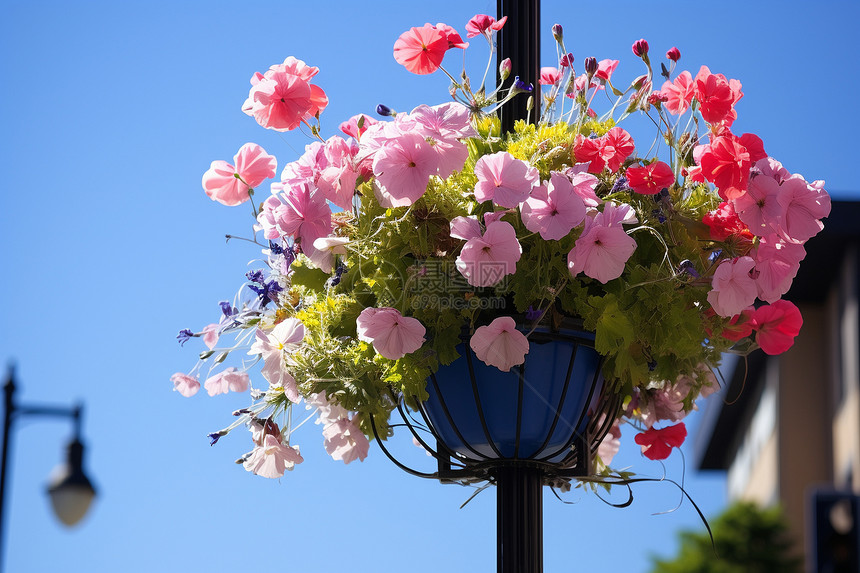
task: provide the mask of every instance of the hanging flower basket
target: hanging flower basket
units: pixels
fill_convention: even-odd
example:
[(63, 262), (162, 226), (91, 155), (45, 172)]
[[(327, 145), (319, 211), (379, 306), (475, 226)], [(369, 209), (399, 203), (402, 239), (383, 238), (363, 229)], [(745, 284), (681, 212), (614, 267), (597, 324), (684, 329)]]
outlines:
[[(696, 72), (676, 71), (681, 52), (670, 48), (656, 76), (647, 41), (633, 43), (642, 71), (621, 70), (617, 61), (585, 58), (578, 74), (559, 25), (552, 28), (558, 49), (556, 65), (541, 69), (540, 87), (510, 77), (511, 63), (503, 61), (491, 85), (442, 68), (446, 54), (469, 46), (451, 26), (427, 24), (405, 32), (394, 44), (394, 58), (414, 74), (445, 73), (451, 78), (451, 101), (398, 113), (380, 104), (381, 121), (364, 114), (342, 119), (339, 136), (326, 124), (325, 73), (293, 56), (255, 76), (242, 110), (266, 129), (284, 131), (303, 127), (313, 136), (303, 155), (278, 170), (276, 158), (254, 142), (242, 145), (232, 162), (214, 161), (203, 177), (203, 189), (214, 200), (252, 214), (248, 239), (260, 245), (260, 260), (245, 275), (247, 280), (233, 300), (221, 302), (219, 320), (201, 329), (180, 331), (180, 342), (199, 336), (206, 346), (192, 372), (173, 375), (175, 390), (192, 397), (202, 384), (210, 395), (250, 392), (232, 425), (210, 435), (213, 443), (240, 425), (252, 431), (244, 468), (263, 477), (278, 477), (303, 461), (295, 431), (305, 418), (321, 423), (326, 451), (345, 463), (366, 458), (370, 438), (390, 438), (389, 415), (398, 408), (439, 441), (439, 453), (460, 466), (527, 460), (607, 475), (624, 418), (642, 431), (636, 438), (647, 457), (664, 458), (686, 435), (680, 420), (717, 386), (714, 372), (724, 351), (782, 353), (790, 347), (803, 322), (795, 305), (783, 299), (805, 253), (803, 243), (820, 231), (831, 204), (821, 181), (810, 183), (769, 157), (759, 136), (732, 132), (743, 96), (741, 83), (702, 67)], [(509, 133), (501, 133), (497, 110), (516, 98), (531, 98), (532, 122), (518, 121)], [(478, 15), (467, 24), (468, 40), (487, 41), (492, 59), (495, 34), (506, 22)], [(651, 137), (636, 142), (621, 123), (636, 120), (654, 129)], [(515, 322), (523, 314), (538, 327)], [(258, 193), (272, 177), (271, 192)]]

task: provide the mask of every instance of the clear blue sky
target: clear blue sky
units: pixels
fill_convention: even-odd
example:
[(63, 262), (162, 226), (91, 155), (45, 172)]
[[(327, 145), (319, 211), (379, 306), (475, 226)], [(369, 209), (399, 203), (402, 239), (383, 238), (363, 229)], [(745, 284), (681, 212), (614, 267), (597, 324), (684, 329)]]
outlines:
[[(446, 101), (445, 79), (412, 76), (392, 60), (392, 43), (408, 27), (444, 21), (460, 30), (474, 13), (494, 13), (496, 1), (262, 2), (58, 2), (6, 0), (2, 7), (4, 33), (0, 37), (0, 153), (4, 167), (0, 217), (2, 326), (0, 359), (19, 362), (20, 400), (30, 403), (86, 403), (87, 464), (101, 494), (84, 523), (70, 532), (59, 527), (42, 491), (71, 431), (63, 422), (23, 422), (15, 436), (6, 544), (7, 571), (137, 572), (287, 570), (312, 573), (348, 568), (352, 571), (493, 571), (495, 566), (495, 492), (487, 491), (461, 511), (470, 490), (407, 477), (374, 449), (366, 463), (347, 466), (328, 460), (315, 427), (300, 439), (306, 463), (278, 482), (252, 476), (231, 462), (250, 447), (242, 432), (210, 448), (204, 435), (227, 424), (230, 409), (245, 405), (246, 396), (185, 399), (171, 391), (170, 374), (192, 367), (198, 347), (180, 348), (173, 337), (180, 328), (198, 329), (217, 319), (217, 301), (232, 297), (255, 251), (240, 243), (224, 245), (223, 234), (247, 232), (248, 210), (226, 208), (205, 198), (199, 180), (213, 159), (230, 159), (242, 143), (252, 140), (278, 156), (279, 168), (296, 157), (307, 141), (301, 134), (268, 133), (240, 111), (252, 74), (293, 55), (321, 69), (317, 80), (332, 100), (322, 119), (325, 137), (334, 134), (339, 122), (358, 112), (372, 112), (381, 101), (398, 110)], [(744, 83), (737, 130), (760, 134), (768, 152), (810, 179), (823, 178), (836, 198), (860, 188), (855, 180), (858, 76), (856, 29), (860, 8), (856, 2), (614, 2), (611, 11), (599, 4), (544, 0), (542, 27), (561, 22), (578, 70), (586, 56), (622, 59), (616, 75), (628, 79), (640, 74), (629, 45), (644, 36), (657, 57), (675, 44), (682, 52), (681, 67), (696, 72), (701, 64)], [(619, 570), (644, 573), (651, 554), (672, 554), (677, 530), (699, 523), (689, 503), (670, 515), (650, 515), (674, 507), (678, 494), (670, 485), (637, 487), (634, 507), (618, 511), (585, 494), (571, 494), (572, 506), (546, 498), (545, 555), (547, 573)], [(688, 466), (689, 491), (711, 516), (725, 503), (724, 478), (694, 475)], [(650, 476), (662, 472), (628, 441), (618, 461)], [(485, 49), (480, 38), (473, 42), (472, 75), (482, 74)], [(546, 33), (544, 65), (553, 65), (552, 43)], [(680, 476), (677, 455), (668, 471)], [(445, 65), (458, 69), (454, 56)]]

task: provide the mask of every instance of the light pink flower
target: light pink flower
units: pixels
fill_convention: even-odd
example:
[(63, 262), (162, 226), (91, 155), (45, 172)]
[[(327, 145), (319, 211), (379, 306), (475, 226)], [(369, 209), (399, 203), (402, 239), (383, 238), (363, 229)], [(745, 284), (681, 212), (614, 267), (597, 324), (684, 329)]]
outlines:
[(247, 143), (242, 146), (234, 157), (234, 164), (230, 164), (225, 161), (219, 160), (212, 162), (209, 170), (203, 175), (202, 184), (205, 192), (211, 199), (228, 206), (235, 206), (243, 203), (250, 199), (249, 190), (256, 187), (266, 179), (275, 176), (277, 161), (275, 157), (266, 153), (264, 149), (255, 143)]
[(258, 223), (264, 234), (264, 238), (271, 240), (279, 239), (284, 234), (279, 223), (285, 212), (286, 206), (277, 195), (272, 195), (261, 203), (257, 218)]
[(762, 237), (779, 231), (781, 227), (786, 210), (786, 206), (780, 202), (779, 197), (782, 188), (777, 181), (769, 177), (759, 176), (751, 179), (748, 184), (746, 193), (734, 199), (733, 206), (740, 220), (745, 223), (754, 235)]
[(471, 123), (469, 108), (457, 102), (449, 102), (444, 104), (437, 105), (432, 107), (425, 104), (420, 105), (410, 112), (409, 117), (422, 127), (427, 135), (438, 140), (449, 140), (473, 137), (479, 135)]
[(301, 243), (302, 252), (311, 256), (314, 252), (313, 243), (316, 239), (328, 236), (331, 230), (331, 211), (322, 193), (308, 184), (304, 184), (299, 186), (291, 187), (282, 196), (285, 207), (277, 222), (283, 234), (297, 239)]
[(629, 204), (617, 204), (610, 201), (605, 203), (603, 211), (595, 214), (592, 220), (586, 220), (586, 224), (584, 230), (586, 233), (590, 228), (591, 224), (597, 224), (605, 227), (620, 226), (623, 224), (633, 224), (638, 223), (635, 211)]
[(174, 390), (179, 392), (183, 397), (190, 397), (196, 394), (199, 390), (200, 384), (197, 378), (183, 373), (176, 373), (171, 376), (170, 380), (174, 385)]
[(301, 400), (295, 379), (285, 368), (285, 359), (299, 348), (304, 338), (305, 332), (304, 326), (298, 319), (288, 318), (277, 324), (269, 333), (257, 328), (255, 340), (248, 352), (249, 355), (260, 355), (264, 362), (262, 373), (265, 378), (273, 388), (281, 387), (289, 400), (297, 404)]
[(482, 14), (477, 14), (468, 21), (465, 28), (467, 33), (467, 38), (471, 38), (480, 35), (485, 35), (490, 40), (493, 31), (501, 30), (507, 19), (507, 15), (497, 21), (494, 17)]
[(782, 225), (783, 231), (790, 240), (803, 242), (814, 236), (823, 229), (823, 223), (819, 220), (830, 215), (831, 204), (830, 197), (823, 188), (823, 181), (810, 185), (799, 175), (792, 175), (782, 183), (778, 200), (784, 209), (784, 213)]
[(299, 186), (308, 183), (315, 185), (322, 171), (327, 165), (327, 160), (325, 156), (325, 146), (323, 142), (314, 141), (305, 146), (305, 150), (298, 160), (286, 164), (280, 176), (280, 184), (272, 184), (272, 193), (295, 186)]
[(247, 470), (262, 477), (273, 479), (282, 477), (287, 470), (291, 471), (295, 465), (304, 461), (300, 454), (298, 446), (291, 446), (283, 444), (279, 439), (271, 434), (266, 434), (262, 445), (257, 445), (243, 462), (243, 467)]
[(515, 207), (527, 198), (532, 188), (539, 184), (539, 174), (537, 170), (526, 162), (515, 158), (507, 152), (498, 152), (493, 154), (483, 156), (476, 162), (474, 170), (475, 174), (478, 179), (474, 192), (476, 198), (480, 203), (491, 199), (498, 205), (510, 208)]
[(608, 466), (620, 449), (620, 440), (621, 436), (620, 421), (616, 420), (611, 427), (609, 431), (601, 442), (598, 448), (597, 454), (604, 465)]
[[(361, 136), (369, 127), (378, 121), (364, 114), (359, 114), (352, 117), (348, 120), (340, 124), (339, 128), (343, 133), (356, 139), (356, 140), (360, 140)], [(359, 127), (359, 123), (361, 123), (361, 127)]]
[(319, 86), (311, 85), (310, 80), (318, 73), (319, 68), (308, 66), (302, 61), (290, 56), (282, 64), (273, 66), (264, 74), (256, 73), (251, 80), (252, 87), (241, 109), (248, 115), (253, 116), (261, 126), (278, 131), (285, 131), (295, 129), (304, 121), (322, 112), (328, 104), (328, 98)]
[(626, 263), (636, 248), (636, 241), (628, 235), (620, 225), (612, 226), (606, 226), (595, 218), (587, 225), (582, 234), (576, 241), (574, 248), (568, 253), (568, 268), (573, 276), (583, 272), (588, 276), (604, 283), (619, 277), (623, 272)]
[(324, 426), (323, 435), (325, 439), (324, 444), (327, 453), (336, 461), (340, 460), (347, 464), (357, 460), (362, 461), (368, 456), (369, 444), (367, 438), (360, 429), (355, 420), (345, 417)]
[(333, 268), (334, 260), (334, 255), (347, 255), (346, 245), (351, 241), (346, 237), (327, 237), (314, 240), (314, 255), (310, 257), (311, 261), (321, 270), (326, 273), (331, 273)]
[(548, 85), (552, 86), (561, 82), (562, 75), (559, 69), (555, 67), (542, 67), (540, 70), (540, 76), (539, 81), (540, 85)]
[(433, 148), (422, 135), (415, 133), (403, 133), (397, 138), (390, 141), (376, 152), (373, 161), (373, 171), (378, 185), (375, 189), (377, 198), (381, 206), (388, 208), (411, 205), (425, 193), (430, 177), (438, 171), (438, 158)]
[(755, 281), (749, 274), (755, 265), (755, 261), (748, 255), (731, 260), (725, 260), (717, 267), (712, 279), (712, 289), (707, 296), (708, 301), (718, 315), (729, 318), (740, 313), (754, 302), (758, 293)]
[(316, 186), (328, 200), (344, 210), (351, 210), (353, 201), (358, 173), (355, 163), (355, 157), (358, 153), (358, 147), (353, 140), (347, 141), (337, 136), (333, 136), (325, 143), (324, 150), (326, 166), (320, 171), (316, 181)]
[(599, 206), (602, 201), (596, 194), (595, 190), (599, 182), (597, 177), (587, 172), (588, 164), (578, 164), (563, 170), (563, 174), (570, 179), (573, 185), (574, 191), (583, 201), (584, 205), (588, 208), (593, 208)]
[(243, 392), (248, 389), (249, 379), (247, 373), (238, 371), (235, 367), (231, 367), (209, 378), (205, 381), (204, 386), (210, 396), (214, 396), (218, 394), (225, 394), (230, 391), (235, 392)]
[(473, 237), (466, 242), (456, 260), (456, 265), (461, 274), (465, 277), (470, 285), (480, 287), (494, 286), (501, 281), (504, 276), (515, 273), (516, 263), (521, 257), (522, 249), (516, 237), (516, 232), (512, 225), (504, 221), (497, 221), (488, 225), (482, 237)]
[(391, 360), (396, 360), (419, 349), (425, 341), (424, 337), (426, 330), (419, 320), (411, 317), (405, 317), (397, 310), (393, 308), (376, 308), (368, 307), (361, 312), (356, 321), (358, 338), (363, 341), (371, 343), (378, 354)]
[(790, 289), (793, 280), (799, 270), (800, 264), (806, 254), (804, 247), (800, 244), (784, 241), (775, 234), (762, 238), (756, 248), (751, 251), (750, 255), (755, 261), (755, 281), (758, 291), (758, 298), (771, 303), (775, 302)]
[(563, 174), (552, 172), (548, 184), (538, 186), (533, 189), (531, 195), (523, 204), (521, 208), (521, 214), (523, 222), (527, 229), (533, 232), (538, 232), (544, 240), (558, 240), (568, 235), (572, 229), (583, 222), (586, 212), (586, 207), (580, 196), (575, 192), (573, 184)]
[(511, 367), (521, 364), (525, 361), (525, 356), (529, 351), (529, 344), (525, 335), (516, 329), (516, 323), (512, 317), (498, 317), (488, 325), (477, 328), (470, 340), (470, 347), (475, 353), (476, 357), (489, 366), (494, 366), (504, 372), (510, 371)]
[(204, 344), (206, 345), (209, 350), (213, 349), (217, 343), (219, 336), (219, 332), (220, 324), (210, 324), (205, 327), (202, 330)]
[(473, 216), (468, 217), (462, 216), (458, 216), (450, 221), (450, 237), (466, 240), (481, 237), (481, 225), (477, 218)]

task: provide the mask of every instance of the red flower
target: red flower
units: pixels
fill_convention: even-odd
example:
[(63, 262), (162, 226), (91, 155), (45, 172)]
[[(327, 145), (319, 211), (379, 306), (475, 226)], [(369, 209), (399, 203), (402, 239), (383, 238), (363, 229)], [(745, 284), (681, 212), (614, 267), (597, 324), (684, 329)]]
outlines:
[(694, 151), (694, 156), (701, 168), (703, 176), (718, 187), (720, 195), (723, 199), (733, 199), (743, 195), (747, 188), (750, 170), (753, 164), (749, 152), (746, 147), (741, 144), (737, 137), (730, 134), (715, 137), (709, 145), (699, 146)]
[(754, 134), (748, 133), (744, 133), (737, 139), (739, 143), (745, 147), (750, 156), (750, 161), (754, 164), (760, 160), (766, 158), (768, 156), (764, 149), (762, 140)]
[(740, 219), (737, 215), (731, 203), (725, 202), (720, 204), (717, 210), (709, 212), (703, 217), (702, 222), (709, 226), (711, 238), (718, 241), (723, 241), (732, 236), (743, 239), (748, 241), (752, 241), (753, 235), (748, 228)]
[(446, 52), (449, 48), (449, 38), (447, 34), (436, 27), (426, 23), (422, 28), (414, 27), (400, 36), (394, 46), (394, 57), (397, 62), (405, 66), (408, 71), (417, 74), (431, 74), (439, 68)]
[(577, 136), (574, 143), (574, 156), (577, 163), (590, 162), (588, 173), (601, 173), (606, 166), (615, 173), (623, 163), (634, 151), (635, 145), (629, 133), (620, 127), (614, 127), (605, 135), (595, 139)]
[(681, 55), (679, 49), (676, 47), (671, 47), (666, 53), (666, 57), (673, 62), (677, 62), (680, 58)]
[(507, 20), (507, 15), (497, 21), (491, 16), (482, 14), (478, 14), (467, 22), (466, 27), (467, 37), (470, 38), (483, 34), (489, 37), (492, 32), (501, 30)]
[(628, 181), (628, 186), (637, 193), (651, 195), (659, 193), (662, 189), (670, 187), (675, 183), (675, 176), (668, 164), (659, 161), (642, 167), (636, 166), (632, 166), (628, 168), (626, 174)]
[(748, 336), (752, 333), (755, 324), (753, 320), (754, 307), (750, 306), (731, 318), (728, 324), (721, 333), (722, 337), (733, 341), (737, 341)]
[(733, 109), (734, 103), (742, 97), (740, 90), (740, 83), (735, 80), (731, 82), (722, 74), (712, 74), (707, 66), (702, 66), (695, 79), (695, 97), (699, 101), (702, 117), (710, 124), (718, 124), (728, 119), (728, 125), (737, 117)]
[(634, 439), (636, 443), (642, 446), (642, 452), (645, 457), (654, 460), (660, 460), (665, 459), (670, 455), (671, 451), (674, 447), (680, 447), (683, 443), (687, 435), (686, 427), (684, 423), (680, 423), (675, 425), (666, 427), (661, 429), (650, 428), (644, 432), (637, 434)]
[(799, 309), (791, 302), (784, 300), (778, 300), (772, 304), (760, 307), (754, 311), (752, 319), (754, 323), (753, 328), (757, 331), (756, 342), (767, 355), (777, 355), (786, 351), (794, 344), (794, 338), (798, 335), (803, 322)]

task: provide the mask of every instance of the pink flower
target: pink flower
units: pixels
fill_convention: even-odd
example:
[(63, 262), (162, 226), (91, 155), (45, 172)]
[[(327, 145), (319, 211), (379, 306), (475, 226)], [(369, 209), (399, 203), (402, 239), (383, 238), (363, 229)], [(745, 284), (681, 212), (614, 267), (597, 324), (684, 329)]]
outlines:
[(295, 465), (304, 461), (300, 454), (298, 446), (291, 446), (283, 444), (280, 439), (271, 434), (265, 434), (263, 445), (257, 445), (243, 462), (243, 467), (247, 470), (262, 477), (273, 479), (282, 477), (287, 470), (291, 471)]
[(334, 265), (334, 255), (347, 255), (346, 245), (351, 241), (348, 237), (336, 237), (335, 236), (316, 239), (313, 244), (315, 253), (310, 259), (319, 269), (326, 273), (331, 273)]
[(364, 114), (359, 114), (352, 117), (347, 121), (340, 124), (339, 129), (345, 134), (359, 140), (361, 136), (369, 127), (378, 121)]
[(262, 181), (275, 176), (277, 161), (275, 157), (267, 154), (263, 148), (253, 143), (247, 143), (242, 146), (234, 157), (234, 166), (222, 160), (212, 161), (210, 168), (203, 176), (202, 183), (205, 192), (211, 199), (228, 206), (235, 206), (246, 202), (250, 197), (250, 189), (257, 187)]
[(325, 143), (324, 152), (326, 167), (321, 170), (316, 181), (317, 188), (322, 192), (325, 198), (344, 210), (348, 211), (352, 209), (353, 198), (358, 177), (358, 172), (355, 162), (355, 157), (358, 153), (358, 147), (351, 139), (352, 145), (338, 136), (334, 136)]
[(677, 62), (680, 58), (681, 55), (679, 49), (676, 47), (671, 47), (666, 53), (666, 57), (672, 61)]
[(785, 180), (782, 184), (780, 193), (777, 198), (784, 210), (782, 228), (785, 234), (790, 240), (803, 242), (814, 236), (823, 228), (823, 223), (819, 220), (830, 215), (831, 204), (829, 194), (820, 186), (810, 185), (799, 175), (793, 175)]
[(525, 361), (525, 356), (529, 351), (529, 343), (525, 335), (516, 329), (516, 323), (512, 317), (498, 317), (488, 325), (477, 328), (470, 340), (470, 347), (475, 353), (476, 357), (489, 366), (494, 366), (504, 372), (510, 371), (511, 367), (521, 364)]
[(200, 384), (197, 378), (183, 373), (176, 373), (171, 376), (170, 380), (174, 385), (174, 390), (179, 392), (183, 397), (190, 397), (196, 394), (199, 390)]
[(716, 210), (708, 213), (702, 218), (702, 222), (706, 224), (710, 229), (710, 237), (715, 240), (719, 241), (723, 241), (733, 236), (748, 241), (752, 241), (753, 236), (747, 227), (738, 217), (734, 210), (732, 203), (726, 202), (722, 202)]
[(225, 394), (230, 391), (237, 392), (243, 392), (248, 389), (249, 379), (247, 373), (238, 371), (235, 367), (231, 367), (209, 378), (205, 381), (204, 386), (210, 396), (214, 396), (218, 394)]
[(478, 180), (474, 192), (476, 200), (480, 202), (492, 200), (498, 205), (510, 208), (515, 207), (526, 199), (534, 186), (539, 184), (539, 174), (537, 170), (526, 162), (515, 158), (507, 152), (502, 151), (489, 155), (485, 155), (478, 159), (474, 168), (474, 172)]
[(623, 163), (634, 151), (635, 145), (631, 136), (627, 131), (619, 127), (613, 127), (607, 134), (596, 139), (592, 139), (579, 135), (574, 140), (574, 154), (577, 163), (590, 162), (588, 173), (600, 174), (606, 166), (613, 172), (617, 171)]
[(671, 187), (675, 182), (675, 176), (670, 166), (661, 161), (644, 166), (632, 166), (627, 169), (626, 173), (628, 180), (628, 186), (634, 191), (638, 193), (651, 195), (659, 193), (663, 189)]
[(476, 217), (472, 216), (470, 217), (458, 216), (451, 220), (450, 225), (450, 236), (454, 238), (462, 239), (467, 241), (474, 238), (481, 238), (482, 233), (480, 223)]
[(479, 14), (471, 18), (466, 25), (467, 38), (475, 37), (482, 34), (491, 39), (492, 31), (497, 31), (502, 29), (507, 19), (507, 15), (497, 21), (491, 16)]
[(486, 287), (493, 286), (500, 282), (504, 276), (515, 273), (516, 263), (521, 257), (522, 249), (516, 237), (516, 232), (512, 225), (504, 221), (497, 221), (488, 225), (482, 237), (473, 237), (466, 242), (456, 260), (456, 265), (461, 274), (465, 277), (470, 285), (480, 287)]
[(598, 62), (598, 68), (594, 76), (595, 77), (602, 80), (609, 81), (614, 71), (617, 67), (620, 62), (617, 60), (605, 59)]
[(699, 103), (702, 116), (708, 124), (717, 124), (723, 122), (730, 126), (736, 116), (733, 106), (742, 96), (740, 83), (735, 80), (728, 81), (723, 74), (712, 74), (707, 66), (702, 66), (695, 79), (695, 96)]
[(694, 84), (692, 76), (689, 71), (684, 71), (676, 77), (674, 81), (665, 81), (660, 91), (661, 94), (668, 98), (663, 105), (669, 112), (675, 115), (682, 115), (690, 106), (694, 93)]
[(521, 214), (523, 222), (527, 229), (533, 232), (539, 232), (541, 237), (546, 240), (558, 240), (568, 235), (572, 229), (583, 222), (586, 212), (586, 207), (580, 196), (575, 192), (573, 184), (563, 175), (552, 171), (550, 180), (546, 186), (541, 185), (534, 188), (530, 197), (526, 199), (521, 208)]
[(205, 327), (202, 330), (204, 344), (206, 345), (209, 350), (213, 349), (217, 343), (219, 336), (220, 324), (210, 324)]
[(260, 355), (264, 362), (262, 373), (272, 388), (283, 388), (284, 394), (290, 401), (297, 403), (301, 400), (295, 379), (285, 368), (285, 359), (299, 348), (304, 338), (305, 332), (304, 326), (298, 319), (288, 318), (277, 324), (269, 333), (257, 328), (255, 341), (247, 353), (250, 355)]
[(665, 459), (671, 454), (671, 450), (682, 445), (687, 435), (687, 431), (683, 422), (675, 425), (666, 427), (661, 429), (651, 428), (635, 436), (634, 441), (641, 446), (643, 455), (652, 460), (660, 460)]
[(747, 188), (752, 161), (749, 152), (734, 135), (729, 134), (714, 138), (710, 144), (697, 147), (694, 151), (695, 159), (702, 169), (702, 173), (707, 180), (715, 184), (719, 189), (720, 194), (725, 200), (740, 197)]
[(604, 465), (608, 466), (620, 449), (620, 440), (621, 436), (620, 421), (616, 420), (611, 427), (609, 431), (601, 442), (598, 448), (597, 454)]
[(725, 260), (717, 267), (712, 279), (712, 289), (707, 296), (708, 301), (717, 314), (724, 317), (731, 317), (739, 313), (754, 302), (757, 295), (757, 288), (754, 279), (749, 275), (756, 262), (748, 255), (731, 260)]
[(323, 90), (317, 86), (311, 85), (310, 80), (319, 72), (318, 68), (308, 66), (302, 61), (290, 56), (282, 64), (273, 66), (264, 74), (256, 73), (251, 80), (252, 87), (242, 109), (247, 115), (252, 115), (262, 127), (280, 131), (285, 131), (294, 129), (307, 120), (322, 112), (328, 104), (328, 99)]
[(774, 234), (762, 238), (756, 248), (751, 251), (750, 256), (755, 260), (756, 284), (758, 291), (758, 299), (773, 303), (789, 290), (793, 280), (799, 269), (801, 260), (807, 255), (804, 247), (800, 244), (783, 241), (780, 237)]
[(780, 202), (781, 186), (773, 179), (769, 177), (754, 177), (749, 183), (746, 193), (734, 199), (733, 206), (739, 217), (749, 228), (754, 235), (762, 237), (780, 231), (786, 209), (784, 204)]
[(788, 350), (794, 344), (794, 338), (798, 335), (803, 323), (800, 311), (793, 303), (783, 300), (779, 300), (769, 305), (763, 306), (755, 310), (753, 314), (754, 327), (757, 331), (756, 342), (767, 355), (778, 355)]
[[(409, 118), (423, 128), (428, 136), (438, 140), (449, 140), (473, 137), (479, 135), (471, 123), (469, 108), (457, 102), (449, 102), (433, 106), (429, 106), (425, 104), (420, 105), (410, 112)], [(398, 118), (402, 116), (398, 113)]]
[(357, 460), (362, 461), (368, 456), (369, 444), (367, 438), (360, 429), (355, 420), (344, 417), (324, 426), (323, 434), (325, 439), (324, 444), (327, 453), (336, 461), (340, 460), (347, 464)]
[(322, 193), (318, 189), (313, 189), (307, 184), (288, 189), (283, 196), (284, 208), (278, 221), (279, 226), (283, 234), (297, 239), (301, 245), (302, 251), (310, 256), (314, 253), (313, 242), (318, 238), (325, 237), (330, 234), (331, 226), (331, 212)]
[(540, 71), (540, 76), (539, 83), (542, 85), (549, 85), (551, 86), (560, 83), (562, 75), (558, 68), (554, 67), (542, 67)]
[(405, 66), (408, 71), (417, 74), (430, 74), (437, 70), (441, 64), (445, 54), (449, 48), (448, 36), (442, 31), (428, 23), (420, 28), (414, 27), (402, 34), (394, 44), (394, 57), (397, 62)]
[(626, 263), (636, 248), (636, 241), (628, 235), (620, 225), (607, 226), (596, 220), (592, 220), (591, 224), (587, 223), (582, 235), (576, 240), (574, 248), (568, 253), (568, 267), (573, 277), (582, 272), (588, 276), (604, 283), (620, 277), (623, 272)]
[(431, 175), (436, 174), (438, 167), (438, 158), (432, 146), (427, 142), (425, 137), (418, 133), (404, 133), (397, 138), (391, 140), (377, 151), (373, 160), (373, 170), (378, 186), (375, 190), (380, 205), (387, 208), (411, 205), (425, 193)]
[(356, 321), (358, 338), (363, 341), (371, 343), (378, 354), (391, 360), (397, 360), (408, 354), (418, 350), (424, 343), (426, 330), (419, 320), (411, 317), (405, 317), (397, 310), (393, 308), (376, 308), (368, 307), (361, 312)]

